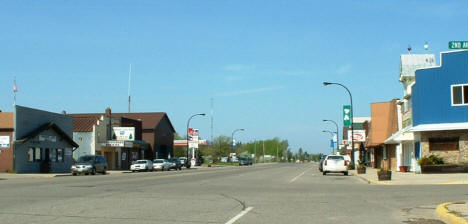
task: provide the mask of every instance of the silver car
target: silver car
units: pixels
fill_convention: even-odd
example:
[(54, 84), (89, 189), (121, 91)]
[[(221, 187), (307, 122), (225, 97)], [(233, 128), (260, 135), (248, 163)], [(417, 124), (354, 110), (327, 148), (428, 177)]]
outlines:
[(74, 176), (78, 174), (90, 174), (94, 175), (98, 172), (104, 174), (106, 174), (107, 170), (107, 164), (106, 160), (103, 156), (99, 155), (84, 155), (86, 156), (81, 156), (77, 161), (77, 163), (71, 166), (71, 171)]
[(163, 159), (155, 159), (153, 162), (153, 169), (156, 170), (166, 171), (169, 170), (170, 166), (170, 164), (167, 160)]
[(153, 171), (153, 164), (151, 160), (138, 160), (133, 164), (131, 165), (130, 169), (132, 172), (141, 171)]

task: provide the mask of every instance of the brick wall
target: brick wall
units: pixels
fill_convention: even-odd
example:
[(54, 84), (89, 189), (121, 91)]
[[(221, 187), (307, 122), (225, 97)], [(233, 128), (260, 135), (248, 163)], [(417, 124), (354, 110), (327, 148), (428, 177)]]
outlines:
[[(443, 131), (425, 132), (421, 132), (421, 140), (422, 156), (428, 156), (432, 154), (436, 155), (443, 158), (445, 163), (459, 163), (468, 162), (468, 130), (462, 130), (458, 131)], [(459, 137), (459, 150), (441, 150), (435, 151), (436, 150), (429, 151), (429, 138), (450, 138), (453, 137)]]

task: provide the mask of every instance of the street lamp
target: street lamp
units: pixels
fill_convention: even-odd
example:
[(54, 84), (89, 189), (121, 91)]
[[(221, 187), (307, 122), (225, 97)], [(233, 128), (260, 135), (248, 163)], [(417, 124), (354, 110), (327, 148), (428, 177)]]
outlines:
[(354, 131), (353, 122), (354, 124), (353, 117), (354, 119), (353, 112), (354, 114), (353, 106), (352, 95), (348, 88), (342, 84), (338, 83), (327, 82), (323, 82), (324, 87), (325, 86), (332, 85), (338, 85), (344, 88), (348, 93), (350, 98), (351, 116), (351, 120), (350, 118), (351, 124), (351, 140), (352, 148), (351, 159), (352, 165), (354, 168)]
[[(332, 137), (332, 142), (335, 135), (335, 132), (328, 131), (326, 130), (321, 131), (325, 133), (330, 133)], [(332, 147), (332, 155), (334, 150)], [(337, 139), (337, 144), (338, 142), (338, 137)], [(338, 146), (338, 144), (336, 145)], [(338, 151), (338, 147), (337, 148)]]
[(335, 121), (331, 120), (323, 119), (323, 122), (331, 122), (335, 124), (336, 128), (337, 141), (336, 152), (339, 152), (339, 143), (338, 145), (339, 141), (339, 129), (338, 125)]
[(196, 116), (204, 116), (207, 114), (203, 113), (198, 113), (200, 114), (195, 114), (191, 116), (188, 120), (187, 125), (187, 130), (186, 128), (187, 133), (186, 137), (187, 139), (186, 156), (186, 168), (189, 168), (189, 134), (188, 129), (189, 131), (189, 125), (192, 118)]
[(245, 131), (245, 129), (237, 129), (233, 131), (232, 134), (232, 139), (231, 137), (232, 141), (231, 148), (232, 150), (230, 151), (234, 152), (234, 133), (238, 131)]

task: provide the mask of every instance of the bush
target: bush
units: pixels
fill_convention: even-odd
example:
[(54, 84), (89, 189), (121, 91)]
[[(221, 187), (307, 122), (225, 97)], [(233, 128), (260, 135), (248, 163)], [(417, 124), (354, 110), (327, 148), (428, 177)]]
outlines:
[(433, 165), (444, 164), (444, 162), (443, 158), (439, 157), (435, 155), (431, 155), (427, 157), (423, 157), (418, 160), (418, 163), (420, 166), (425, 165)]

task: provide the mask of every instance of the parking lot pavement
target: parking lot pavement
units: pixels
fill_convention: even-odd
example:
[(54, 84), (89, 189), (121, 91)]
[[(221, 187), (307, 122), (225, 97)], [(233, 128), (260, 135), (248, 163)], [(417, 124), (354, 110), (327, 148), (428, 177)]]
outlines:
[(366, 167), (366, 174), (357, 174), (356, 170), (350, 170), (350, 174), (361, 179), (370, 184), (383, 185), (449, 185), (464, 184), (468, 184), (468, 173), (442, 174), (417, 174), (413, 172), (392, 172), (392, 177), (390, 181), (379, 181), (377, 175), (377, 169)]

